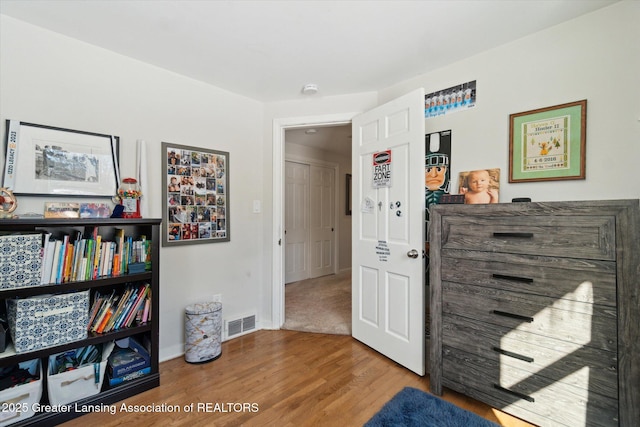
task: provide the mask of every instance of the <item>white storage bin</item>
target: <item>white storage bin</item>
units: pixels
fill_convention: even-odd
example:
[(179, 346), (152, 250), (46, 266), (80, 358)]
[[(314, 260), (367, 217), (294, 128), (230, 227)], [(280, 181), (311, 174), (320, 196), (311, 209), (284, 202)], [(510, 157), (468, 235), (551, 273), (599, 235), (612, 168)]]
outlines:
[(53, 355), (49, 356), (49, 364), (50, 368), (47, 374), (47, 385), (49, 401), (51, 405), (65, 405), (70, 403), (100, 393), (106, 370), (108, 357), (111, 353), (114, 347), (114, 342), (103, 343), (101, 362), (87, 365), (72, 370), (57, 374), (50, 371), (53, 366), (57, 355)]
[(0, 391), (0, 405), (2, 409), (0, 412), (0, 426), (5, 426), (27, 418), (32, 417), (35, 413), (33, 410), (34, 404), (39, 403), (42, 395), (43, 386), (41, 364), (40, 359), (33, 360), (19, 363), (20, 367), (28, 370), (33, 376), (38, 376), (38, 380), (30, 382), (26, 384), (19, 385)]
[(80, 340), (87, 338), (87, 331), (89, 304), (89, 290), (79, 292), (56, 295), (45, 295), (22, 299), (6, 299), (8, 322), (16, 353), (20, 353)]

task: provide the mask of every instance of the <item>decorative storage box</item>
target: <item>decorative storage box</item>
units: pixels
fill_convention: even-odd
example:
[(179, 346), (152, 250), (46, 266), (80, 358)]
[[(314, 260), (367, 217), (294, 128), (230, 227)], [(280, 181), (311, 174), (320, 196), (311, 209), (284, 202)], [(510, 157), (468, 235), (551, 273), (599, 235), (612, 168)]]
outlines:
[(41, 365), (40, 359), (31, 360), (19, 363), (20, 368), (27, 369), (33, 376), (38, 376), (38, 380), (8, 388), (0, 391), (0, 426), (5, 426), (30, 417), (34, 416), (33, 405), (40, 402), (43, 388)]
[(10, 289), (37, 286), (41, 286), (42, 262), (42, 233), (32, 233), (30, 234), (0, 234), (0, 289)]
[[(53, 405), (65, 405), (84, 398), (98, 394), (101, 390), (107, 365), (108, 358), (114, 347), (114, 342), (103, 343), (101, 363), (93, 363), (71, 370), (57, 374), (52, 373), (50, 369), (47, 373), (47, 386), (49, 402)], [(57, 355), (51, 355), (49, 358), (49, 364), (50, 368), (54, 365)]]
[(71, 342), (87, 338), (87, 332), (89, 301), (89, 290), (79, 292), (55, 295), (46, 295), (22, 299), (6, 299), (9, 327), (16, 353), (20, 353)]

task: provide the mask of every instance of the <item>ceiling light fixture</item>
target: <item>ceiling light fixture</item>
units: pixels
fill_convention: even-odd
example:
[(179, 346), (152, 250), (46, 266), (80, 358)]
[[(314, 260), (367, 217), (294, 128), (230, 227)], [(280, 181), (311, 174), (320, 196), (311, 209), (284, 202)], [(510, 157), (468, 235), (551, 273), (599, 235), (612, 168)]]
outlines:
[(312, 128), (305, 130), (305, 134), (312, 135), (310, 134), (314, 134), (318, 131), (315, 129)]
[(308, 95), (312, 95), (318, 92), (318, 86), (315, 84), (306, 84), (302, 89), (302, 93)]

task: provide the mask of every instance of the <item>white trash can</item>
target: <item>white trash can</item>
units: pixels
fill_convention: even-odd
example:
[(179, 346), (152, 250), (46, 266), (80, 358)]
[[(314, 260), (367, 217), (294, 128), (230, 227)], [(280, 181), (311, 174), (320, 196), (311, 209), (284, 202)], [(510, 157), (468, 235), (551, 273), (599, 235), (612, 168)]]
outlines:
[(206, 303), (198, 303), (187, 306), (185, 310), (185, 360), (190, 363), (199, 363), (208, 362), (217, 359), (221, 354), (222, 332), (222, 304), (218, 302), (208, 302)]

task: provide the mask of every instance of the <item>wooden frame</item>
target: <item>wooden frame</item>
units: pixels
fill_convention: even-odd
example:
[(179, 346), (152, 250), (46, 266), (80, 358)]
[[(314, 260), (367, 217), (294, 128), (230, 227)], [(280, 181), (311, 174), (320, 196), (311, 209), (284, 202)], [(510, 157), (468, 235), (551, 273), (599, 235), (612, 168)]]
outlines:
[(115, 136), (27, 123), (14, 120), (7, 120), (7, 154), (5, 163), (4, 186), (9, 188), (16, 194), (34, 195), (111, 197), (115, 196), (119, 185), (118, 154), (119, 137)]
[(162, 155), (163, 173), (162, 177), (163, 193), (163, 223), (164, 227), (162, 245), (171, 246), (191, 244), (224, 242), (230, 240), (229, 215), (229, 153), (221, 151), (162, 142)]
[(586, 114), (587, 100), (572, 102), (510, 115), (509, 136), (509, 183), (541, 181), (585, 179), (586, 149)]

